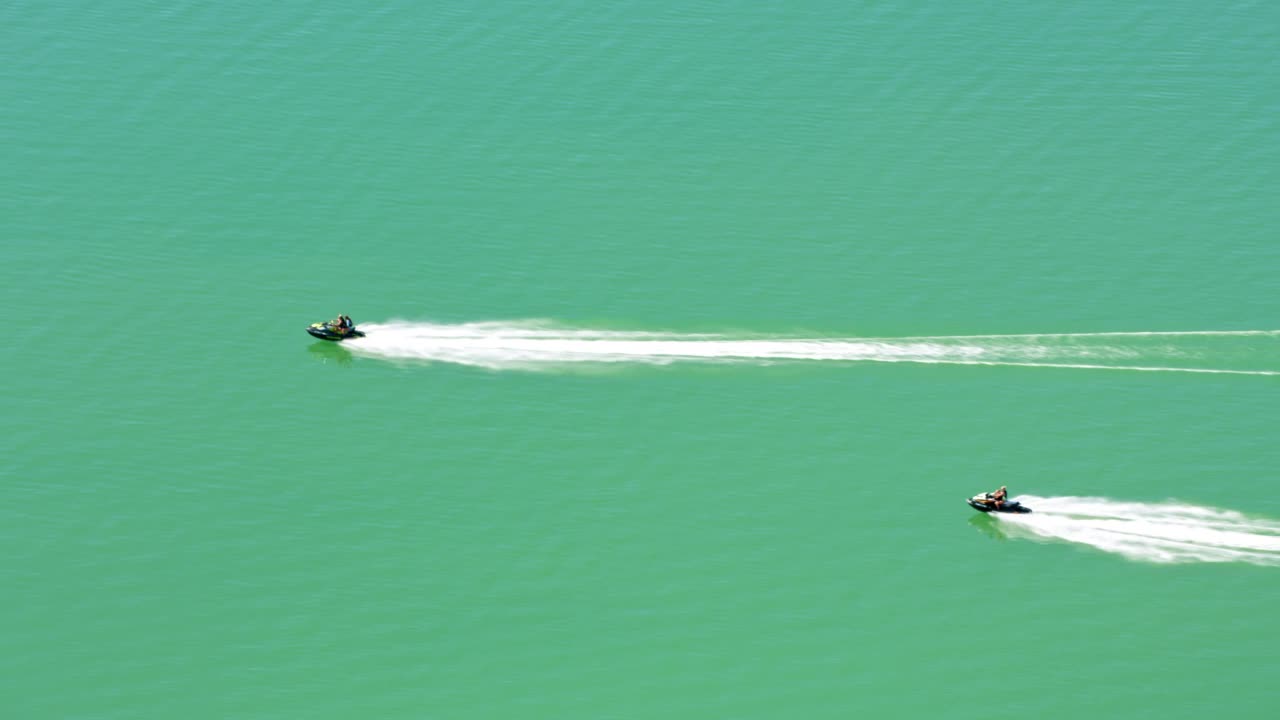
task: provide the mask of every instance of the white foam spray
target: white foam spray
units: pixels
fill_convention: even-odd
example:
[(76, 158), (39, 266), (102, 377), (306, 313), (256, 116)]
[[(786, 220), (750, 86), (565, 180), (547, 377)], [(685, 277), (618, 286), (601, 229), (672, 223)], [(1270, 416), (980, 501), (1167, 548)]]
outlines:
[(1280, 331), (1220, 331), (944, 336), (892, 338), (834, 338), (737, 334), (624, 331), (564, 327), (548, 321), (489, 322), (456, 324), (394, 321), (361, 325), (367, 337), (344, 341), (343, 346), (363, 355), (391, 360), (444, 362), (498, 369), (555, 369), (573, 365), (664, 364), (680, 362), (724, 363), (835, 362), (891, 362), (1254, 375), (1280, 375), (1277, 341)]
[(992, 514), (1001, 529), (1008, 536), (1037, 540), (1079, 543), (1134, 560), (1155, 563), (1238, 562), (1280, 567), (1280, 522), (1251, 518), (1237, 512), (1170, 501), (1161, 503), (1124, 502), (1105, 498), (1022, 496), (1017, 499), (1034, 511), (1028, 515)]

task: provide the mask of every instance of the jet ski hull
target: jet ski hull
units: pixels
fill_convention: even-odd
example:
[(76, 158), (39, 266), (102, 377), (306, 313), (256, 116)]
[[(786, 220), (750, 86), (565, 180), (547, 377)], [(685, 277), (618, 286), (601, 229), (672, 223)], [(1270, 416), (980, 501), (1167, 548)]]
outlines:
[(354, 329), (344, 332), (340, 332), (327, 323), (314, 323), (307, 328), (307, 332), (316, 338), (335, 342), (351, 338), (364, 337), (365, 333)]
[(980, 495), (967, 499), (967, 503), (976, 510), (986, 513), (998, 513), (1023, 514), (1032, 512), (1031, 508), (1024, 506), (1019, 502), (1015, 501), (1005, 501), (1000, 507), (996, 507), (994, 502)]

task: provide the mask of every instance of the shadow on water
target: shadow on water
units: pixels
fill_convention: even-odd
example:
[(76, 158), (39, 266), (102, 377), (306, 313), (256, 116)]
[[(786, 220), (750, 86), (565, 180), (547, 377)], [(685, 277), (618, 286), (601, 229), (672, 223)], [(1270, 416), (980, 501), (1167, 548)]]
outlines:
[(1009, 538), (1008, 534), (1003, 531), (998, 521), (986, 513), (973, 516), (968, 523), (978, 531), (992, 539), (999, 541), (1005, 541)]
[(322, 341), (317, 341), (308, 346), (308, 351), (312, 357), (322, 363), (329, 364), (334, 364), (344, 367), (350, 367), (353, 362), (353, 355), (338, 343)]

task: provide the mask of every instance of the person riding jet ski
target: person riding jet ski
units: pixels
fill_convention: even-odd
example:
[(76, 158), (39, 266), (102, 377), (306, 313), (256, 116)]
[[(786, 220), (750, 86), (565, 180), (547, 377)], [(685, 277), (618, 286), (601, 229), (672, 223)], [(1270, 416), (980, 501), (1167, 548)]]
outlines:
[(319, 339), (333, 341), (339, 341), (347, 339), (364, 337), (365, 333), (357, 329), (349, 316), (345, 315), (339, 315), (335, 319), (325, 322), (312, 323), (307, 329), (308, 334)]
[(988, 495), (997, 509), (1002, 509), (1007, 496), (1007, 490), (1006, 486), (1002, 486), (996, 491)]
[(349, 316), (340, 314), (339, 316), (332, 321), (330, 321), (330, 325), (341, 333), (345, 334), (355, 327)]
[(1023, 505), (1019, 501), (1009, 500), (1007, 487), (1001, 486), (998, 490), (977, 495), (967, 500), (970, 506), (982, 512), (1029, 513), (1031, 509)]

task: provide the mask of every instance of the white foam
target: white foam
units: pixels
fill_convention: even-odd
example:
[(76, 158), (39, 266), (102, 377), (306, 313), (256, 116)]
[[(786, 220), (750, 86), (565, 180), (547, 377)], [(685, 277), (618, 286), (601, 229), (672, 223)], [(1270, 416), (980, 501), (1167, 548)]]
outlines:
[(909, 337), (904, 339), (936, 339), (940, 338), (987, 339), (1065, 338), (1144, 338), (1201, 336), (1202, 337), (1239, 337), (1280, 336), (1280, 330), (1241, 330), (1239, 331), (1124, 331), (1102, 332), (1009, 334), (993, 334)]
[(981, 357), (983, 349), (964, 345), (921, 342), (910, 343), (848, 339), (798, 338), (735, 338), (714, 334), (677, 334), (650, 332), (559, 328), (539, 323), (475, 323), (459, 325), (396, 322), (361, 325), (367, 337), (343, 342), (344, 346), (363, 354), (391, 359), (451, 362), (493, 368), (503, 368), (580, 363), (625, 363), (664, 364), (680, 361), (788, 361), (817, 360), (869, 361), (954, 360)]
[[(604, 330), (562, 327), (547, 321), (494, 322), (451, 324), (396, 321), (361, 325), (367, 337), (344, 341), (344, 346), (364, 355), (388, 359), (458, 363), (495, 369), (543, 369), (585, 364), (665, 364), (677, 362), (746, 362), (761, 363), (806, 361), (891, 362), (1250, 375), (1280, 375), (1280, 370), (1184, 366), (1213, 351), (1145, 345), (1138, 338), (1187, 335), (1235, 337), (1276, 334), (1280, 331), (1243, 331), (1164, 333), (1100, 333), (887, 338), (821, 338)], [(1116, 342), (1117, 335), (1129, 338), (1128, 344)]]
[(1136, 560), (1155, 563), (1218, 562), (1240, 562), (1280, 567), (1280, 522), (1250, 518), (1233, 511), (1173, 502), (1155, 503), (1122, 502), (1105, 498), (1021, 496), (1017, 499), (1034, 511), (1024, 515), (993, 515), (1007, 535), (1037, 540), (1079, 543)]

